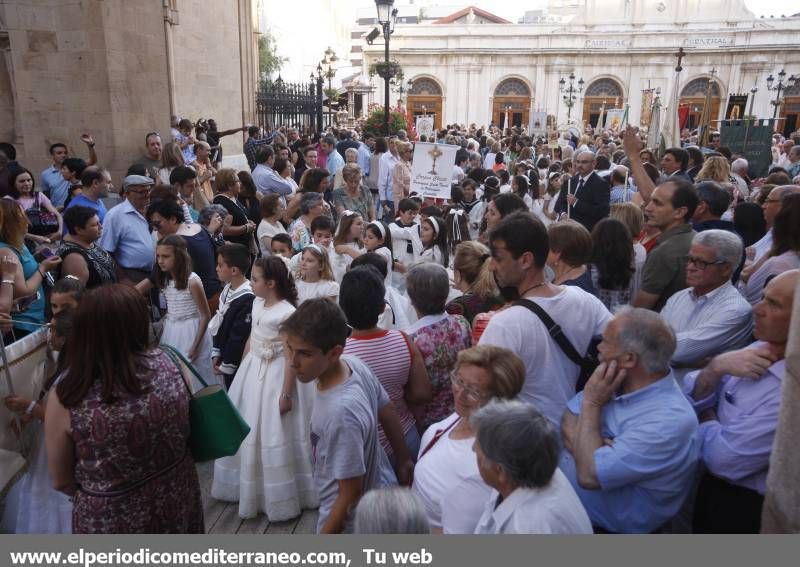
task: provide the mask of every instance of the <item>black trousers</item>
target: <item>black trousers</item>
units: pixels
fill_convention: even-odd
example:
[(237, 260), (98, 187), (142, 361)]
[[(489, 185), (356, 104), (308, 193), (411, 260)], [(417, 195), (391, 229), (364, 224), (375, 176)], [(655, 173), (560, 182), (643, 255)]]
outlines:
[(732, 484), (706, 472), (699, 485), (694, 509), (693, 528), (693, 533), (759, 533), (764, 496), (753, 490)]

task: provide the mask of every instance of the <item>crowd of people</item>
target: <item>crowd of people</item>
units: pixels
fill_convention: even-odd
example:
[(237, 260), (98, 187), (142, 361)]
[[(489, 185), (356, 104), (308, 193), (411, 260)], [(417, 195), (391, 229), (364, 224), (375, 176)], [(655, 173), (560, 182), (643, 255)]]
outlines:
[[(240, 517), (283, 521), (319, 507), (319, 533), (757, 533), (772, 445), (777, 424), (792, 304), (800, 273), (800, 139), (775, 138), (774, 161), (766, 178), (750, 179), (747, 162), (712, 135), (709, 147), (668, 147), (657, 159), (636, 128), (599, 131), (549, 144), (522, 129), (449, 125), (428, 140), (457, 146), (450, 200), (423, 199), (411, 191), (414, 142), (404, 130), (385, 138), (344, 129), (309, 135), (288, 127), (265, 133), (255, 126), (219, 131), (214, 120), (173, 119), (172, 134), (145, 133), (142, 156), (133, 156), (117, 190), (91, 135), (83, 134), (89, 160), (74, 157), (62, 142), (50, 146), (52, 165), (37, 176), (17, 160), (12, 144), (0, 143), (0, 321), (6, 345), (47, 327), (56, 367), (36, 400), (10, 395), (3, 400), (23, 427), (39, 430), (28, 470), (6, 498), (2, 529), (19, 533), (202, 533), (204, 526), (198, 475), (188, 447), (190, 397), (203, 385), (158, 345), (177, 348), (206, 383), (222, 386), (251, 430), (236, 454), (214, 461), (211, 498), (237, 504)], [(248, 171), (224, 167), (220, 138), (243, 131)]]

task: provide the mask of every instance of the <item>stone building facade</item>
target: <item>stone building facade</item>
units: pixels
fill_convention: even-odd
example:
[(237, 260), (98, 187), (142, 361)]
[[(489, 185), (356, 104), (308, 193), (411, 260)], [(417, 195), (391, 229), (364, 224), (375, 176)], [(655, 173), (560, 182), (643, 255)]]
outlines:
[[(711, 110), (713, 119), (722, 119), (729, 94), (747, 94), (757, 85), (753, 114), (763, 118), (772, 116), (775, 93), (766, 90), (766, 77), (785, 68), (787, 75), (800, 75), (800, 15), (775, 19), (757, 19), (740, 0), (550, 0), (549, 17), (540, 17), (536, 23), (515, 24), (487, 17), (484, 11), (471, 7), (436, 21), (405, 25), (398, 23), (391, 41), (391, 57), (399, 62), (412, 84), (407, 103), (412, 114), (436, 113), (436, 123), (502, 124), (508, 110), (509, 122), (527, 124), (531, 112), (544, 111), (557, 117), (558, 123), (566, 123), (568, 111), (558, 87), (560, 79), (575, 73), (575, 89), (582, 78), (584, 90), (578, 94), (570, 118), (591, 122), (596, 120), (600, 109), (630, 106), (629, 122), (638, 124), (643, 110), (643, 90), (659, 90), (665, 102), (675, 76), (676, 58), (672, 55), (682, 46), (686, 52), (678, 85), (682, 101), (690, 106), (689, 125), (699, 120), (709, 79), (713, 76)], [(787, 93), (778, 115), (786, 117), (779, 129), (800, 127), (800, 84)], [(382, 41), (370, 46), (363, 42), (363, 68), (384, 57)], [(376, 100), (383, 100), (383, 81), (377, 81)]]
[[(159, 131), (166, 142), (169, 138), (171, 114), (192, 119), (214, 117), (221, 129), (233, 128), (253, 120), (257, 62), (257, 41), (253, 0), (138, 0), (134, 2), (119, 0), (0, 0), (0, 139), (16, 145), (19, 160), (37, 172), (49, 165), (48, 146), (57, 141), (65, 142), (76, 155), (85, 157), (85, 149), (78, 139), (82, 132), (90, 132), (96, 141), (100, 164), (109, 168), (116, 179), (142, 152), (146, 132)], [(243, 152), (241, 136), (223, 137), (224, 154), (234, 159)]]

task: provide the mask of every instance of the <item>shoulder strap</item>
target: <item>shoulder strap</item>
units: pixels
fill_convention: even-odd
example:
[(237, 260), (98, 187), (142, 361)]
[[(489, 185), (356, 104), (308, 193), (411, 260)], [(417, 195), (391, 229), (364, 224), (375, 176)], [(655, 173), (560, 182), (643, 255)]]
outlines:
[[(174, 347), (170, 345), (162, 344), (161, 343), (160, 348), (174, 363), (182, 374), (181, 363), (199, 380), (203, 387), (208, 387), (208, 385), (192, 364)], [(188, 392), (192, 395), (191, 388)]]
[(512, 304), (527, 308), (532, 312), (540, 319), (547, 329), (551, 337), (570, 360), (582, 368), (584, 363), (584, 358), (577, 351), (569, 340), (563, 333), (561, 328), (546, 312), (543, 308), (533, 301), (524, 298), (520, 298)]

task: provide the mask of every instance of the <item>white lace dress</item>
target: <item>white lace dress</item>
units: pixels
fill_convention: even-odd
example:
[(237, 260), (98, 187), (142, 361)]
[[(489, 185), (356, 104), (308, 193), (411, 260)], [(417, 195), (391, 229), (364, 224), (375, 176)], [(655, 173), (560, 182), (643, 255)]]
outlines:
[[(187, 357), (196, 337), (200, 321), (199, 310), (191, 294), (189, 286), (183, 290), (178, 290), (173, 280), (168, 285), (163, 291), (167, 304), (167, 314), (160, 342), (174, 347)], [(206, 329), (197, 358), (192, 362), (194, 367), (208, 384), (221, 384), (221, 376), (212, 373), (211, 358), (212, 341), (210, 333)], [(189, 276), (189, 282), (194, 280), (201, 283), (199, 276), (193, 272)], [(194, 378), (193, 390), (197, 391), (203, 386)]]
[(279, 399), (283, 386), (285, 361), (283, 355), (283, 345), (278, 333), (279, 325), (294, 312), (294, 307), (285, 300), (267, 309), (262, 298), (255, 298), (253, 305), (252, 329), (249, 341), (250, 349), (240, 365), (229, 391), (229, 396), (251, 429), (236, 455), (220, 459), (215, 462), (211, 493), (213, 498), (230, 502), (239, 502), (239, 517), (250, 518), (264, 512), (271, 521), (281, 521), (296, 517), (305, 509), (318, 507), (319, 501), (312, 476), (310, 438), (310, 421), (314, 392), (313, 383), (305, 384), (296, 381), (292, 410), (282, 417), (279, 412)]
[(296, 283), (298, 294), (298, 305), (310, 299), (321, 298), (333, 298), (334, 301), (338, 301), (339, 289), (339, 285), (335, 281), (325, 280), (320, 280), (316, 282), (308, 282), (298, 279)]

